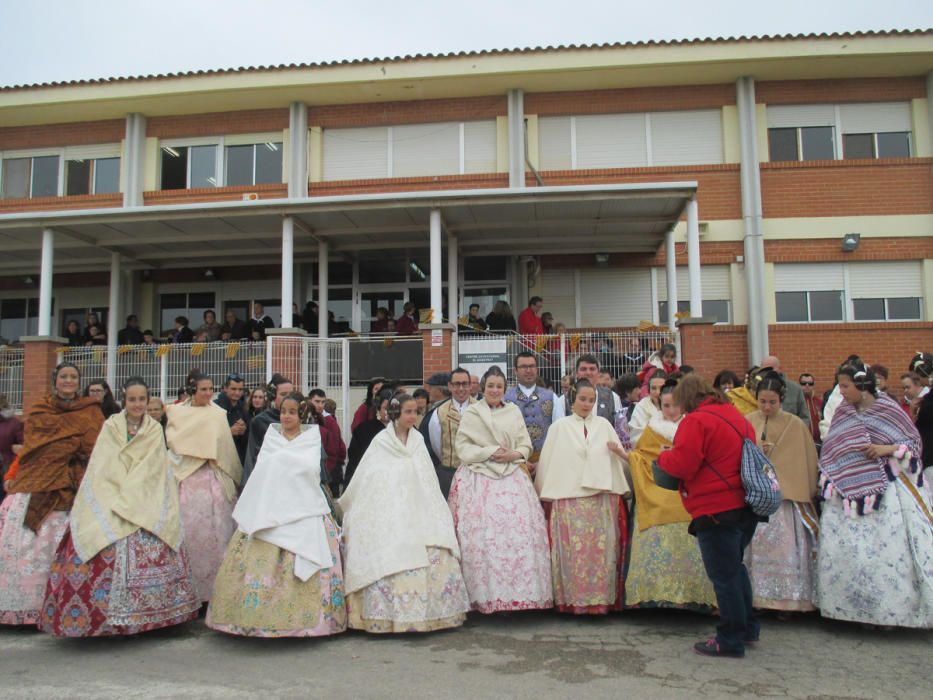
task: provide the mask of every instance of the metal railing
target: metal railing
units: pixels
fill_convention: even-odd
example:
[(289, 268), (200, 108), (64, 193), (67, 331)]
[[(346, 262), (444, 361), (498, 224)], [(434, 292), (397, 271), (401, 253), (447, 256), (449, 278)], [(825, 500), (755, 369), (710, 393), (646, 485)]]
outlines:
[[(248, 388), (264, 385), (267, 381), (266, 342), (215, 342), (207, 343), (165, 344), (120, 346), (117, 350), (113, 378), (109, 379), (115, 392), (130, 376), (141, 376), (147, 383), (153, 396), (158, 396), (164, 401), (174, 400), (192, 368), (196, 368), (213, 379), (216, 386), (220, 386), (229, 374), (240, 374)], [(61, 361), (73, 362), (81, 372), (83, 385), (91, 379), (108, 379), (108, 349), (103, 346), (65, 347), (60, 350)]]
[(6, 396), (11, 408), (15, 411), (23, 411), (23, 381), (24, 349), (20, 347), (13, 347), (1, 346), (0, 351), (0, 393)]
[(511, 333), (477, 333), (461, 332), (458, 336), (458, 354), (461, 365), (468, 369), (494, 364), (504, 364), (507, 375), (512, 376), (514, 360), (519, 352), (528, 351), (535, 356), (540, 376), (558, 386), (561, 377), (573, 373), (577, 358), (585, 354), (593, 354), (599, 362), (601, 370), (609, 372), (615, 380), (624, 374), (639, 372), (650, 354), (667, 342), (679, 347), (678, 333), (662, 329), (571, 332), (558, 335), (522, 335)]

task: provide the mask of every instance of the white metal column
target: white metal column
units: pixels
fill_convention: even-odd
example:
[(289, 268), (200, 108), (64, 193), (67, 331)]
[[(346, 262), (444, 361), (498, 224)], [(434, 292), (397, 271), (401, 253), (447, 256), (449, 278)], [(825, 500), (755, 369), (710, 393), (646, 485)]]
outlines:
[(441, 213), (439, 209), (432, 209), (429, 217), (430, 231), (430, 300), (432, 312), (431, 323), (441, 323), (443, 314), (442, 295), (442, 251), (441, 238), (442, 226)]
[(290, 216), (285, 216), (282, 220), (281, 278), (281, 311), (280, 328), (293, 328), (293, 318), (294, 272), (294, 219)]
[(327, 240), (320, 240), (318, 246), (318, 336), (321, 338), (328, 338), (328, 291), (329, 293), (328, 284), (329, 247)]
[(447, 238), (448, 246), (448, 263), (447, 267), (448, 271), (448, 319), (451, 324), (456, 324), (460, 315), (458, 273), (459, 268), (458, 253), (458, 240), (455, 234), (448, 234)]
[(54, 230), (50, 228), (44, 228), (42, 234), (39, 305), (38, 336), (51, 336), (52, 297), (52, 292), (54, 268)]
[(146, 117), (139, 113), (129, 113), (126, 118), (125, 145), (125, 156), (123, 164), (125, 175), (123, 202), (123, 207), (137, 207), (143, 205), (145, 148), (146, 136)]
[(698, 204), (695, 197), (687, 203), (687, 239), (688, 271), (690, 298), (690, 316), (697, 318), (702, 317), (701, 261), (700, 257), (699, 234)]
[(676, 315), (678, 307), (677, 269), (676, 262), (675, 237), (674, 227), (672, 228), (666, 233), (665, 240), (666, 266), (667, 299), (668, 301), (667, 318), (661, 320), (666, 322), (670, 330), (676, 329)]
[(107, 334), (107, 350), (106, 379), (113, 391), (117, 393), (116, 378), (117, 338), (116, 330), (121, 322), (121, 311), (120, 307), (121, 293), (121, 261), (119, 252), (111, 252), (110, 286), (109, 293), (109, 330)]
[(508, 117), (509, 188), (523, 188), (525, 184), (525, 144), (523, 90), (519, 89), (513, 89), (508, 91), (507, 103)]
[(289, 140), (288, 163), (288, 198), (304, 198), (308, 197), (309, 164), (308, 141), (308, 115), (307, 106), (300, 102), (292, 102), (289, 109)]

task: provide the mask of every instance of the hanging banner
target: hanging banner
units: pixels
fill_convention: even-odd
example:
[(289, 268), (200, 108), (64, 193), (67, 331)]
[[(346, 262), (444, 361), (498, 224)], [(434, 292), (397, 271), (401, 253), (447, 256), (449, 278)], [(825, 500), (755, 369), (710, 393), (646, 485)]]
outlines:
[(507, 337), (495, 337), (493, 338), (464, 338), (459, 341), (458, 347), (459, 365), (474, 375), (480, 378), (491, 366), (498, 366), (506, 376), (506, 384), (508, 384), (509, 366)]

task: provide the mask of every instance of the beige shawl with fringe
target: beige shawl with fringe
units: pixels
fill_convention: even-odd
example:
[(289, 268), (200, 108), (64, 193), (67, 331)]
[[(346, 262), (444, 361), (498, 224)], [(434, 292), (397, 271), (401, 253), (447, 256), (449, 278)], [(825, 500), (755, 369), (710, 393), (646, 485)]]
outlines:
[[(486, 401), (482, 400), (470, 406), (464, 413), (455, 439), (456, 451), (461, 464), (478, 473), (497, 479), (508, 476), (527, 460), (532, 451), (532, 443), (521, 411), (515, 404), (504, 404), (493, 411)], [(518, 451), (523, 457), (518, 461), (507, 463), (499, 463), (489, 459), (500, 447)]]
[(142, 528), (156, 536), (174, 550), (178, 551), (182, 540), (177, 486), (170, 467), (161, 424), (146, 415), (137, 435), (128, 441), (126, 414), (122, 412), (110, 417), (104, 424), (91, 455), (87, 470), (77, 493), (71, 512), (70, 528), (76, 553), (85, 562), (110, 545)]
[(227, 421), (226, 412), (214, 403), (202, 407), (180, 404), (166, 406), (167, 424), (165, 433), (169, 449), (169, 453), (176, 479), (180, 482), (194, 473), (206, 462), (215, 470), (223, 485), (227, 500), (232, 502), (236, 494), (236, 489), (242, 478), (242, 467)]

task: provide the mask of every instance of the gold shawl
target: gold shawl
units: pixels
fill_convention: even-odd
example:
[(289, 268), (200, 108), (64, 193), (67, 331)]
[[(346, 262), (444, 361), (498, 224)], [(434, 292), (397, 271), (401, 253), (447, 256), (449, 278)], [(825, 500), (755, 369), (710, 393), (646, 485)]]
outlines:
[(17, 474), (6, 486), (7, 493), (31, 493), (24, 524), (31, 530), (37, 531), (46, 516), (53, 511), (70, 511), (89, 458), (104, 420), (99, 402), (92, 398), (77, 398), (69, 402), (63, 401), (49, 394), (31, 406), (24, 417), (24, 446), (19, 456)]
[(622, 460), (608, 449), (607, 442), (621, 444), (613, 427), (606, 419), (592, 413), (585, 419), (575, 414), (559, 419), (550, 427), (542, 450), (535, 477), (535, 486), (541, 500), (546, 501), (584, 497), (607, 493), (626, 495), (630, 490), (624, 474)]
[(85, 476), (77, 493), (71, 513), (70, 528), (76, 552), (85, 563), (106, 547), (142, 528), (156, 536), (177, 552), (182, 540), (177, 486), (171, 470), (160, 423), (145, 415), (137, 435), (128, 441), (126, 414), (121, 412), (112, 416), (105, 422), (92, 453)]
[(214, 403), (202, 407), (178, 404), (166, 406), (167, 423), (166, 438), (176, 479), (180, 482), (195, 472), (206, 462), (215, 470), (223, 485), (228, 501), (232, 502), (236, 494), (236, 488), (242, 480), (242, 467), (226, 417), (226, 412)]
[(758, 410), (758, 405), (757, 398), (752, 394), (748, 388), (742, 386), (733, 389), (725, 394), (735, 408), (737, 408), (744, 416), (750, 413)]
[[(497, 479), (508, 476), (527, 460), (532, 450), (532, 443), (520, 409), (514, 404), (505, 404), (493, 411), (484, 399), (470, 406), (464, 413), (455, 440), (455, 449), (461, 463), (473, 471)], [(500, 447), (518, 451), (522, 456), (521, 460), (509, 463), (496, 463), (489, 458)]]
[(765, 418), (758, 410), (746, 416), (755, 429), (756, 439), (774, 466), (781, 489), (783, 499), (799, 503), (811, 503), (816, 493), (819, 474), (818, 458), (814, 442), (808, 426), (797, 416), (782, 410), (777, 415), (768, 419), (766, 441), (773, 444), (769, 451), (764, 449), (761, 438), (765, 425)]
[(643, 433), (636, 448), (629, 453), (629, 461), (635, 496), (638, 530), (643, 531), (653, 526), (684, 522), (690, 522), (691, 518), (685, 509), (679, 492), (660, 488), (654, 482), (652, 464), (661, 452), (662, 447), (672, 445), (672, 441), (657, 432), (654, 425), (650, 425)]

